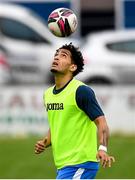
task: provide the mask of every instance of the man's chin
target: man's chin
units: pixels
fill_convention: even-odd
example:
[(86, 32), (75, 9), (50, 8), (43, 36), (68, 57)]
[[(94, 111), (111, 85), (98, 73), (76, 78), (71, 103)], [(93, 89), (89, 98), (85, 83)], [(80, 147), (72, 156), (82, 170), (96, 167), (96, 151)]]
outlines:
[(58, 71), (56, 69), (52, 69), (50, 70), (52, 73), (56, 73)]

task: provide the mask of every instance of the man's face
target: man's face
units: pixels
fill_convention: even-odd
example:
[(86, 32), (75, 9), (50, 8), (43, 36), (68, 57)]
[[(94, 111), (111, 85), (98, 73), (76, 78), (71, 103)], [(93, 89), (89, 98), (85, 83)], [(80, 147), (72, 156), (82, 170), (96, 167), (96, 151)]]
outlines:
[(68, 50), (64, 49), (61, 49), (57, 50), (54, 56), (54, 60), (53, 60), (51, 68), (51, 72), (53, 72), (59, 74), (65, 74), (71, 71), (71, 66), (72, 66), (74, 65), (71, 58), (71, 52)]

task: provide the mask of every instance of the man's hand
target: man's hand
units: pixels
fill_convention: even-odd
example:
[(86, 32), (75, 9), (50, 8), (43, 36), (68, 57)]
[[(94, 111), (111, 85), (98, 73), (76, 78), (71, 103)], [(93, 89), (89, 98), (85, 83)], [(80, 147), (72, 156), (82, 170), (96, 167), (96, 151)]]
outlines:
[(113, 156), (109, 156), (105, 151), (101, 150), (99, 150), (96, 157), (97, 157), (97, 160), (99, 160), (103, 168), (110, 167), (111, 167), (113, 162), (115, 162), (115, 158)]
[(45, 138), (45, 139), (37, 141), (37, 143), (35, 145), (35, 154), (39, 154), (43, 152), (47, 146), (47, 138)]

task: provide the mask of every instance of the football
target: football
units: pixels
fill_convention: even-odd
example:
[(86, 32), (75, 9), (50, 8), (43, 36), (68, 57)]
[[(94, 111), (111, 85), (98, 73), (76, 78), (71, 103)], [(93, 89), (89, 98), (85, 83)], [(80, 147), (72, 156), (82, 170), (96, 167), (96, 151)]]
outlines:
[(71, 9), (65, 8), (58, 8), (51, 12), (51, 13), (48, 18), (48, 27), (49, 29), (55, 36), (60, 37), (67, 37), (71, 35), (72, 33), (76, 31), (78, 22), (77, 23), (77, 18), (73, 11)]

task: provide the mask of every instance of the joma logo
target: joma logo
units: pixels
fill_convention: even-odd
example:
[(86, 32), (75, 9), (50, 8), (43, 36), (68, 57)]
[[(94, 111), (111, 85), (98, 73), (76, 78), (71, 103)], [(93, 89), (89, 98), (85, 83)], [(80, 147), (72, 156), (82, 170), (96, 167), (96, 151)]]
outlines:
[(63, 103), (47, 103), (46, 105), (46, 109), (47, 111), (50, 110), (63, 110), (64, 108)]

